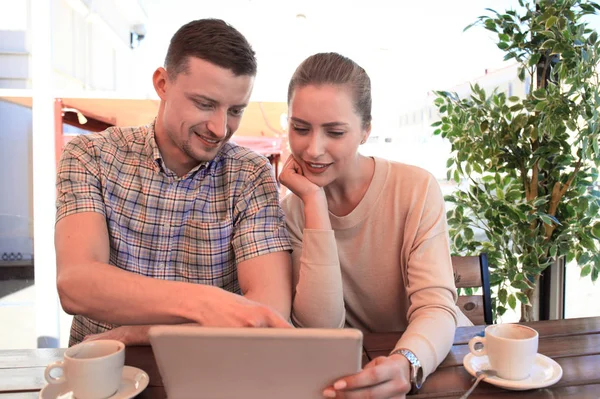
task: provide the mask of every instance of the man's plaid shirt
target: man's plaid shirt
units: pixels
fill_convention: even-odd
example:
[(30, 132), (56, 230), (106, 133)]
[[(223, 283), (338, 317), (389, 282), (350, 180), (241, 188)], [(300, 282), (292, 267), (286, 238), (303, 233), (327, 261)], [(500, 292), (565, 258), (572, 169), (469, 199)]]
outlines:
[[(245, 148), (227, 142), (213, 160), (197, 167), (181, 178), (165, 167), (154, 138), (154, 123), (146, 126), (127, 128), (110, 128), (101, 133), (77, 136), (66, 145), (58, 168), (57, 179), (57, 222), (64, 217), (78, 212), (98, 212), (106, 217), (110, 243), (110, 264), (131, 272), (160, 279), (180, 281), (217, 286), (234, 293), (240, 293), (236, 265), (247, 259), (274, 252), (291, 250), (282, 211), (279, 205), (277, 186), (269, 163), (265, 158)], [(71, 330), (70, 345), (80, 342), (87, 335), (105, 331), (117, 326), (92, 320), (79, 315), (74, 317)]]

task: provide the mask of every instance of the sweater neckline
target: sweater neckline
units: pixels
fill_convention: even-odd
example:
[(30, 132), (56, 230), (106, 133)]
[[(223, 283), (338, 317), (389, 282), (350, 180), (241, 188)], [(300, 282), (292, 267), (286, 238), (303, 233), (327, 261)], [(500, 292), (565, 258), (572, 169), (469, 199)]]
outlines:
[(365, 194), (358, 204), (349, 214), (342, 216), (337, 216), (329, 211), (330, 221), (334, 230), (348, 229), (356, 225), (366, 218), (374, 207), (383, 190), (382, 190), (389, 172), (389, 162), (383, 159), (377, 157), (373, 157), (375, 165), (374, 170), (373, 177)]

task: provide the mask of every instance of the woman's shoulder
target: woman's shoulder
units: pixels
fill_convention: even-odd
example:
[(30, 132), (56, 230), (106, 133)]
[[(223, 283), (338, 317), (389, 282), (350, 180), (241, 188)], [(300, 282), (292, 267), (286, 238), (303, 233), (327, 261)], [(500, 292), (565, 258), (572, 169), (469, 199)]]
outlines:
[(376, 164), (384, 168), (388, 167), (388, 181), (393, 181), (400, 182), (404, 185), (409, 184), (421, 185), (424, 184), (428, 185), (432, 182), (437, 182), (436, 178), (434, 177), (432, 173), (421, 167), (396, 161), (375, 157)]
[(291, 192), (288, 192), (283, 198), (280, 202), (281, 207), (285, 215), (286, 221), (288, 225), (292, 225), (297, 226), (303, 224), (304, 215), (303, 204), (302, 200), (297, 196)]

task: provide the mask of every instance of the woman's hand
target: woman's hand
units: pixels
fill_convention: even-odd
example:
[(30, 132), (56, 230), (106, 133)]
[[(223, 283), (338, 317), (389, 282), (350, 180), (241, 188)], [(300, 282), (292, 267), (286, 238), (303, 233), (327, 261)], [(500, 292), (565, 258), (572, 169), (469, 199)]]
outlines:
[(295, 159), (292, 154), (290, 155), (283, 167), (279, 177), (280, 182), (300, 198), (305, 203), (312, 197), (316, 195), (325, 198), (324, 192), (323, 188), (316, 185), (306, 178), (299, 163)]
[(362, 371), (356, 374), (340, 379), (331, 387), (326, 388), (323, 393), (324, 397), (329, 398), (357, 399), (359, 398), (380, 399), (397, 398), (404, 399), (406, 394), (410, 391), (411, 386), (410, 381), (410, 366), (408, 360), (402, 355), (396, 354), (388, 357), (377, 357), (367, 364)]

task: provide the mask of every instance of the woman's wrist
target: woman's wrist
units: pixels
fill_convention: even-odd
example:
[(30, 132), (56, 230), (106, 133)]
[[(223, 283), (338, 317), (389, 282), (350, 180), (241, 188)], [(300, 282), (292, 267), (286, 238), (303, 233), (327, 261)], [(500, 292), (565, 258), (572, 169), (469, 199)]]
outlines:
[(314, 229), (331, 230), (331, 224), (329, 218), (329, 214), (326, 196), (322, 189), (314, 192), (302, 199), (304, 204), (305, 222), (305, 228)]

